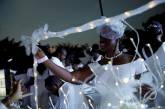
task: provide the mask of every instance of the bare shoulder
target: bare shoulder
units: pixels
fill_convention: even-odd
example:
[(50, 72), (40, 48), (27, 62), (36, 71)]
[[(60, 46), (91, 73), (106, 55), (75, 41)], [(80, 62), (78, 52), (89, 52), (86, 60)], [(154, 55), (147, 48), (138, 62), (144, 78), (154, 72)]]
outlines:
[(79, 80), (84, 81), (85, 80), (93, 74), (89, 67), (90, 66), (86, 66), (78, 70), (73, 72), (74, 77), (75, 77)]

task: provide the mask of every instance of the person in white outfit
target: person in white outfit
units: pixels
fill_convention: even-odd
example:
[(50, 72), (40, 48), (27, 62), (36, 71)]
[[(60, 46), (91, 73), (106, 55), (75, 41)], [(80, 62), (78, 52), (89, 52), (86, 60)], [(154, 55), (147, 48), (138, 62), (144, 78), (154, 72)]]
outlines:
[[(43, 63), (46, 67), (50, 69), (54, 74), (67, 82), (60, 89), (59, 95), (61, 100), (60, 103), (61, 109), (88, 109), (92, 108), (99, 109), (125, 109), (123, 108), (131, 109), (135, 108), (136, 109), (140, 109), (141, 103), (134, 94), (134, 93), (138, 91), (136, 88), (142, 86), (140, 89), (145, 96), (143, 89), (144, 87), (148, 89), (147, 92), (152, 89), (149, 85), (143, 84), (139, 84), (139, 81), (135, 77), (140, 74), (146, 71), (143, 59), (139, 58), (132, 62), (133, 56), (123, 53), (119, 49), (119, 38), (123, 36), (124, 31), (125, 27), (122, 22), (118, 21), (111, 21), (110, 24), (100, 26), (100, 43), (101, 49), (106, 52), (106, 57), (100, 61), (88, 65), (77, 71), (70, 73), (66, 70), (54, 64), (51, 60), (47, 60), (43, 51), (39, 50), (36, 55), (36, 59), (46, 59)], [(96, 80), (94, 85), (85, 84), (94, 77), (95, 75)], [(145, 108), (145, 104), (143, 107)]]

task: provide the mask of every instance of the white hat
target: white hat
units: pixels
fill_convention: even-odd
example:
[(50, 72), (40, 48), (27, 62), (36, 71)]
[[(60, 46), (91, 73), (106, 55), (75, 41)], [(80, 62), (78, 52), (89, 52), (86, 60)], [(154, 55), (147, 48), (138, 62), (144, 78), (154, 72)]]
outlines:
[(100, 33), (101, 37), (103, 37), (109, 39), (117, 39), (122, 37), (124, 33), (126, 26), (127, 25), (124, 25), (121, 21), (121, 20), (112, 19), (110, 22), (100, 26), (99, 28), (98, 26), (98, 32)]

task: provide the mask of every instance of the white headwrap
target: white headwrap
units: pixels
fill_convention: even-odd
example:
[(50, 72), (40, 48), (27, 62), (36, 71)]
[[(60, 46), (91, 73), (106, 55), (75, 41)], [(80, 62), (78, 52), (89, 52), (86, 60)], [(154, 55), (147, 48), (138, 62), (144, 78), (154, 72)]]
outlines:
[(122, 37), (124, 33), (126, 27), (127, 26), (123, 24), (121, 20), (117, 19), (114, 19), (112, 20), (108, 23), (105, 24), (98, 27), (98, 32), (100, 33), (101, 37), (103, 37), (109, 39), (117, 39)]

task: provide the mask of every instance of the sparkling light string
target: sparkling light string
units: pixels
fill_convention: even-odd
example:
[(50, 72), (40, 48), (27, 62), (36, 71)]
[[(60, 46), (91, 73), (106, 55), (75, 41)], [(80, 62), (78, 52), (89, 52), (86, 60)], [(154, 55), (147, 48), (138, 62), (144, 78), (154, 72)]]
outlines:
[[(135, 32), (137, 37), (137, 46), (135, 43), (133, 39), (134, 38), (130, 38), (131, 41), (135, 49), (135, 54), (133, 60), (132, 58), (132, 63), (136, 57), (136, 53), (141, 59), (142, 57), (139, 52), (138, 49), (139, 44), (140, 40), (139, 34), (136, 29), (133, 28), (135, 27), (133, 27), (128, 23), (124, 20), (123, 21), (124, 25), (125, 24)], [(139, 81), (139, 88), (140, 86), (139, 91), (139, 99), (141, 104), (142, 102), (142, 96), (141, 98), (142, 90), (142, 86), (141, 88), (142, 84), (140, 79)], [(135, 74), (136, 76), (136, 71)], [(132, 76), (132, 75), (131, 74), (131, 76)]]
[(29, 109), (33, 109), (28, 105), (27, 108)]
[[(25, 44), (27, 54), (30, 54), (30, 50), (32, 49), (32, 53), (35, 54), (37, 51), (36, 45), (37, 45), (39, 41), (44, 40), (46, 40), (53, 37), (57, 37), (62, 38), (70, 34), (77, 33), (93, 29), (107, 23), (111, 23), (117, 21), (117, 20), (120, 21), (124, 19), (126, 19), (138, 14), (142, 13), (150, 9), (151, 9), (160, 4), (163, 4), (165, 1), (165, 0), (154, 0), (136, 9), (124, 12), (124, 13), (111, 17), (107, 18), (106, 17), (99, 19), (91, 21), (83, 25), (76, 27), (72, 27), (62, 31), (58, 32), (54, 32), (48, 31), (48, 25), (46, 24), (45, 26), (38, 29), (33, 32), (32, 37), (24, 36), (21, 39), (23, 43), (24, 46)], [(31, 46), (33, 47), (28, 47)]]
[(49, 96), (49, 100), (51, 105), (53, 109), (56, 109), (51, 98), (51, 96)]
[[(158, 81), (158, 77), (155, 76), (157, 82), (157, 88), (155, 89), (158, 91), (161, 89), (164, 82), (163, 76), (164, 74), (163, 73), (164, 73), (163, 70), (161, 68), (160, 60), (159, 60), (158, 56), (153, 53), (153, 51), (151, 47), (150, 44), (147, 44), (147, 46), (149, 48), (150, 52), (151, 53), (152, 57), (151, 57), (153, 59), (154, 62), (153, 63), (155, 67), (156, 72), (155, 73), (157, 73), (159, 77), (160, 80), (160, 85)], [(147, 58), (145, 51), (143, 50), (143, 54), (145, 54), (144, 56)], [(154, 75), (154, 72), (153, 75)], [(152, 71), (151, 71), (152, 72)], [(159, 85), (158, 84), (159, 84)]]
[(34, 76), (34, 86), (35, 90), (34, 95), (35, 105), (36, 109), (39, 109), (38, 102), (38, 91), (37, 78), (38, 74), (37, 73), (37, 61), (35, 57), (34, 58), (33, 68)]
[(109, 23), (114, 20), (119, 20), (126, 19), (131, 17), (142, 13), (157, 6), (157, 5), (161, 4), (165, 2), (165, 0), (154, 0), (150, 2), (145, 5), (142, 6), (136, 9), (128, 11), (125, 12), (116, 16), (111, 17), (107, 18), (103, 18), (91, 21), (83, 25), (77, 27), (73, 27), (59, 32), (53, 32), (47, 31), (49, 32), (45, 33), (46, 38), (44, 39), (46, 39), (54, 37), (62, 37), (70, 34), (77, 33), (93, 29), (96, 27), (100, 26), (106, 23)]
[(95, 109), (90, 99), (88, 99), (88, 102), (92, 109)]
[[(152, 73), (152, 76), (155, 81), (155, 85), (157, 90), (159, 88), (159, 82), (158, 79), (154, 73), (153, 72), (150, 68), (146, 62), (147, 69)], [(142, 50), (143, 55), (145, 57), (145, 59), (147, 59), (147, 57), (145, 51), (144, 51), (144, 48)], [(152, 48), (149, 48), (152, 57), (154, 55), (152, 51)], [(147, 44), (148, 47), (150, 46), (150, 44)], [(156, 65), (154, 64), (154, 65)], [(157, 69), (156, 69), (157, 70)], [(157, 72), (157, 71), (156, 72)]]
[(60, 89), (62, 93), (64, 96), (64, 101), (63, 101), (66, 108), (67, 109), (68, 109), (68, 106), (66, 102), (68, 101), (67, 96), (68, 95), (64, 92), (62, 86)]
[[(134, 57), (132, 61), (134, 61), (134, 60), (136, 56), (136, 54), (141, 58), (142, 58), (142, 57), (139, 52), (138, 49), (139, 44), (140, 40), (140, 38), (138, 32), (137, 33), (136, 29), (133, 28), (130, 24), (123, 20), (123, 23), (127, 25), (129, 27), (136, 33), (137, 39), (137, 46), (135, 43), (133, 39), (134, 38), (130, 38), (130, 39), (132, 43), (135, 48), (135, 53), (136, 53)], [(140, 96), (139, 95), (140, 99), (140, 102), (143, 103), (145, 102), (143, 101), (148, 101), (148, 100), (153, 94), (154, 93), (156, 96), (157, 94), (155, 87), (154, 90), (151, 90), (154, 92), (151, 93), (149, 93), (149, 92), (144, 95), (143, 99), (141, 98), (142, 90), (141, 85), (142, 87), (141, 83), (142, 85), (141, 80), (139, 80), (140, 90), (139, 92)], [(154, 77), (158, 84), (158, 81), (156, 77), (152, 71), (150, 70), (149, 66), (145, 63), (144, 62), (145, 65), (152, 74), (153, 77), (154, 75)], [(153, 51), (152, 50), (150, 46), (150, 48), (153, 56)], [(155, 59), (154, 64), (157, 68), (157, 64), (155, 64), (155, 60), (157, 62)], [(160, 72), (158, 69), (157, 71), (160, 76)], [(160, 85), (157, 84), (156, 86), (158, 87)], [(161, 70), (160, 67), (159, 69)], [(162, 84), (162, 81), (161, 82)]]
[[(140, 100), (141, 105), (143, 103), (145, 102), (143, 101), (146, 101), (150, 98), (147, 97), (146, 98), (144, 97), (142, 100), (141, 93), (142, 95), (142, 90), (141, 86), (142, 86), (141, 80), (139, 80), (140, 90), (139, 92), (140, 96), (139, 94)], [(157, 82), (158, 84), (158, 81), (156, 77), (147, 64), (144, 62), (144, 64), (149, 71), (155, 79)], [(136, 49), (137, 49), (137, 48), (133, 39), (132, 37), (131, 40), (131, 41), (135, 48)], [(135, 50), (138, 56), (141, 57), (140, 53), (137, 51), (139, 50)], [(152, 87), (153, 88), (156, 95), (157, 92), (155, 90), (158, 90), (156, 88)], [(156, 86), (158, 87), (160, 85), (157, 84)], [(145, 96), (147, 96), (147, 93), (144, 95)], [(150, 95), (148, 96), (150, 97)], [(138, 35), (137, 34), (137, 36), (138, 36)], [(143, 61), (144, 61), (144, 60), (143, 59)]]

